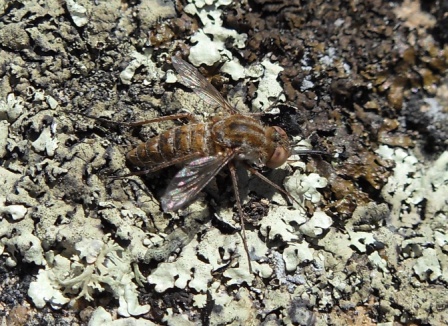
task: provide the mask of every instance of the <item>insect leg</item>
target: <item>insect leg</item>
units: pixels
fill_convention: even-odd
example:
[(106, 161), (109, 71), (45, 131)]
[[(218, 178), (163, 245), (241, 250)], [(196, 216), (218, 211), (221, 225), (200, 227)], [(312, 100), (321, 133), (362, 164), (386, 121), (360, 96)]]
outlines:
[[(295, 155), (319, 155), (328, 156), (332, 155), (330, 153), (325, 151), (315, 150), (303, 149), (305, 150), (293, 150), (292, 154)], [(290, 146), (293, 147), (295, 146)]]
[(243, 242), (244, 248), (245, 249), (248, 261), (249, 271), (252, 275), (252, 270), (250, 254), (249, 252), (245, 230), (245, 226), (244, 222), (243, 213), (239, 192), (237, 178), (235, 165), (234, 164), (231, 160), (228, 164), (231, 173), (232, 185), (233, 183), (234, 194), (236, 199), (238, 212), (240, 217), (240, 222), (242, 233)]
[(244, 163), (244, 167), (251, 173), (255, 175), (259, 178), (266, 183), (270, 185), (278, 191), (297, 204), (303, 209), (305, 209), (302, 205), (302, 204), (297, 201), (291, 194), (270, 180), (262, 174), (252, 167)]
[(99, 121), (107, 123), (122, 125), (132, 127), (141, 126), (147, 124), (170, 120), (185, 119), (189, 120), (193, 122), (199, 122), (194, 115), (190, 113), (182, 113), (166, 116), (159, 117), (140, 121), (130, 122), (120, 122), (102, 118), (78, 112), (72, 111), (66, 111), (66, 112), (79, 115)]
[(183, 119), (183, 118), (188, 120), (192, 122), (198, 122), (197, 118), (192, 114), (190, 113), (180, 113), (178, 114), (177, 114), (166, 116), (145, 120), (133, 122), (123, 123), (125, 125), (133, 127), (140, 126), (147, 124), (159, 122), (164, 121), (174, 120)]

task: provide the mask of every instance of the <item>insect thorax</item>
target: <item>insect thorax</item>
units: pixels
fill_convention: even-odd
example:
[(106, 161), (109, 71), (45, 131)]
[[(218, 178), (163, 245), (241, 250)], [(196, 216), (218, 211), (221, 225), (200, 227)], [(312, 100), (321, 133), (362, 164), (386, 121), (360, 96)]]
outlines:
[(237, 155), (237, 159), (243, 160), (254, 161), (259, 160), (266, 146), (265, 127), (257, 120), (245, 115), (232, 115), (216, 122), (212, 126), (211, 132), (214, 142), (225, 148), (239, 148), (241, 153)]

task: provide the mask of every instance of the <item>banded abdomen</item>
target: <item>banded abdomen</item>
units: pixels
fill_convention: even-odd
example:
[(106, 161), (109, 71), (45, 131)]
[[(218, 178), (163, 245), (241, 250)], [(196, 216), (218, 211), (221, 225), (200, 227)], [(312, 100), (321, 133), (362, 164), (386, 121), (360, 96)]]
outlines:
[(165, 131), (158, 135), (153, 137), (146, 142), (139, 145), (128, 153), (126, 157), (132, 163), (138, 166), (151, 168), (161, 164), (165, 164), (178, 159), (197, 153), (201, 156), (205, 156), (214, 155), (216, 150), (215, 146), (210, 136), (210, 124), (200, 123), (202, 124), (188, 124)]

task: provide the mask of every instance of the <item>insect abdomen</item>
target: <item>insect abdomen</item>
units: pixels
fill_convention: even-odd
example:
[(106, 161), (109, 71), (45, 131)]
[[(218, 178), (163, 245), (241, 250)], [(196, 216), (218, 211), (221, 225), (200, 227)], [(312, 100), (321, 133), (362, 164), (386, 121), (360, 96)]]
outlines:
[(210, 155), (214, 153), (214, 148), (210, 141), (209, 130), (208, 125), (204, 124), (188, 124), (183, 126), (170, 129), (150, 139), (146, 142), (139, 145), (127, 154), (127, 159), (132, 163), (138, 166), (144, 166), (150, 168), (162, 163), (166, 163), (193, 153), (199, 153), (204, 156)]

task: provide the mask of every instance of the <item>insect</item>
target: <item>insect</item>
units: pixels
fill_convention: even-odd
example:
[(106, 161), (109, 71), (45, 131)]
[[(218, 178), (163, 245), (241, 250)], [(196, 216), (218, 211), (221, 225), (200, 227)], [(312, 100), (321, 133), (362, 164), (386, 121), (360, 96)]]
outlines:
[[(130, 124), (134, 126), (147, 123), (184, 118), (188, 118), (194, 122), (167, 130), (132, 149), (127, 155), (128, 162), (147, 169), (137, 174), (153, 172), (178, 163), (183, 163), (184, 167), (180, 170), (170, 182), (160, 201), (164, 212), (175, 211), (189, 205), (203, 188), (226, 166), (229, 168), (241, 224), (243, 241), (251, 270), (249, 253), (247, 245), (243, 220), (243, 215), (239, 193), (235, 162), (239, 160), (245, 168), (282, 193), (294, 200), (287, 192), (261, 174), (255, 167), (266, 166), (270, 168), (277, 168), (286, 162), (291, 153), (291, 147), (286, 132), (278, 126), (265, 127), (255, 115), (239, 113), (196, 68), (178, 57), (174, 56), (172, 62), (183, 84), (193, 90), (202, 100), (211, 105), (222, 108), (226, 114), (212, 117), (206, 122), (197, 122), (191, 114), (178, 114)], [(318, 151), (306, 151), (313, 154)]]
[[(242, 114), (228, 102), (210, 82), (194, 67), (180, 58), (173, 56), (172, 61), (182, 83), (193, 90), (202, 100), (212, 106), (222, 108), (225, 114), (213, 116), (207, 122), (199, 122), (191, 113), (182, 113), (148, 120), (132, 122), (116, 122), (84, 114), (84, 116), (108, 123), (114, 123), (133, 127), (157, 122), (187, 118), (193, 123), (169, 129), (141, 144), (127, 153), (126, 157), (129, 162), (146, 169), (121, 176), (111, 178), (120, 179), (134, 175), (141, 175), (157, 171), (173, 165), (183, 163), (184, 167), (174, 176), (160, 200), (163, 212), (175, 211), (187, 207), (210, 181), (226, 166), (229, 168), (241, 226), (243, 243), (248, 261), (249, 271), (252, 272), (251, 261), (246, 239), (242, 208), (235, 165), (237, 161), (250, 172), (301, 206), (289, 193), (260, 173), (257, 168), (264, 166), (274, 169), (284, 164), (291, 154), (291, 146), (286, 133), (283, 129), (277, 126), (265, 127), (256, 116), (260, 114)], [(314, 150), (295, 151), (295, 154), (305, 154), (328, 155), (325, 152)], [(67, 111), (76, 114), (80, 112)]]

